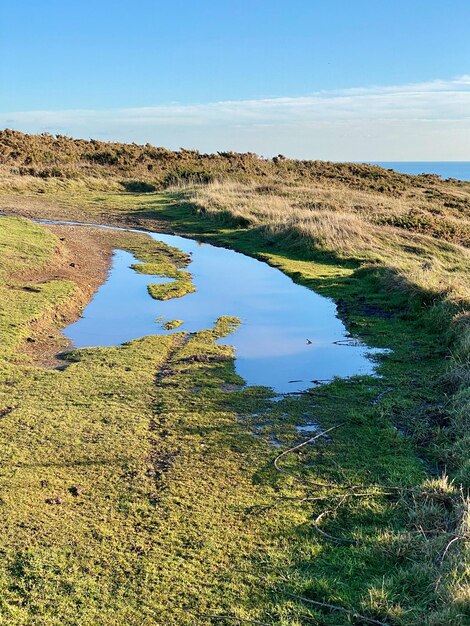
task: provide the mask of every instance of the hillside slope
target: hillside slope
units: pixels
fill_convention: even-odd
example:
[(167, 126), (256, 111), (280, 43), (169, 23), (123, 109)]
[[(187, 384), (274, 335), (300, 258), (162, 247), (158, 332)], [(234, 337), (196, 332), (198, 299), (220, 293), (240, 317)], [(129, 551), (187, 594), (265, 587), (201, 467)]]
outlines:
[[(1, 366), (0, 394), (5, 406), (3, 453), (4, 487), (10, 509), (3, 508), (5, 566), (0, 576), (4, 592), (0, 615), (9, 624), (56, 625), (55, 611), (69, 623), (169, 623), (208, 624), (250, 621), (273, 625), (376, 623), (391, 625), (463, 626), (468, 618), (470, 568), (465, 545), (469, 535), (470, 293), (470, 183), (425, 176), (409, 176), (366, 165), (263, 159), (251, 154), (201, 155), (195, 152), (2, 131), (0, 135), (0, 210), (14, 216), (71, 220), (176, 232), (245, 252), (277, 267), (298, 282), (336, 301), (338, 313), (353, 337), (389, 351), (378, 364), (380, 376), (331, 381), (299, 397), (273, 402), (269, 390), (242, 388), (230, 391), (220, 383), (236, 383), (229, 349), (223, 361), (210, 361), (217, 347), (213, 330), (203, 331), (182, 345), (170, 346), (158, 335), (118, 348), (73, 351), (66, 373), (48, 371), (31, 361), (32, 348), (53, 335), (60, 346), (60, 320), (49, 312), (63, 309), (70, 283), (58, 283), (55, 268), (45, 257), (60, 253), (64, 243), (26, 221), (0, 218), (0, 260), (4, 267), (0, 321), (16, 341), (3, 345), (9, 356)], [(330, 437), (282, 460), (288, 475), (275, 472), (272, 434), (287, 450), (300, 440), (295, 427), (311, 415), (324, 428), (341, 425)], [(113, 447), (124, 450), (138, 425), (133, 461), (117, 481), (94, 483), (94, 472), (113, 474)], [(22, 284), (17, 267), (46, 264), (55, 278), (50, 286)], [(61, 530), (69, 528), (75, 539), (72, 573), (64, 564), (70, 557)], [(85, 485), (84, 494), (70, 494), (64, 481), (73, 460), (74, 485)], [(93, 457), (106, 451), (104, 466), (80, 463), (84, 454)], [(33, 321), (38, 309), (47, 309), (39, 338)], [(85, 525), (73, 514), (78, 505), (90, 512)], [(111, 240), (100, 244), (103, 254), (118, 244)], [(46, 457), (58, 458), (64, 466), (47, 466)], [(334, 537), (354, 537), (354, 544), (336, 542)], [(106, 509), (114, 524), (108, 525), (100, 518)], [(45, 544), (55, 549), (53, 561), (45, 554)], [(39, 464), (24, 464), (28, 454), (37, 457)], [(71, 247), (56, 263), (76, 254)], [(105, 566), (95, 545), (105, 548)]]

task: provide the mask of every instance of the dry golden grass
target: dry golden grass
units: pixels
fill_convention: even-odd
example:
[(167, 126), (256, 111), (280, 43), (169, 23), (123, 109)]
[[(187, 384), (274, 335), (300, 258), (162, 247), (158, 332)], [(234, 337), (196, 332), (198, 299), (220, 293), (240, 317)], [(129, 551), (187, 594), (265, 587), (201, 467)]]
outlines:
[[(292, 243), (325, 250), (342, 258), (353, 258), (365, 262), (381, 264), (392, 270), (396, 286), (400, 278), (419, 289), (442, 295), (454, 302), (470, 302), (470, 251), (458, 243), (442, 240), (434, 236), (384, 223), (385, 218), (403, 215), (409, 205), (401, 198), (384, 197), (378, 194), (338, 187), (291, 187), (283, 185), (267, 190), (259, 185), (230, 182), (217, 182), (208, 185), (193, 187), (185, 190), (189, 199), (200, 211), (222, 220), (227, 219), (241, 225), (259, 227)], [(464, 227), (470, 227), (470, 214), (460, 219)], [(456, 217), (446, 216), (452, 221)]]
[(0, 192), (3, 194), (50, 194), (63, 192), (76, 193), (93, 190), (106, 191), (114, 191), (121, 190), (122, 187), (117, 180), (91, 176), (78, 179), (48, 178), (44, 178), (28, 175), (23, 175), (19, 176), (11, 172), (10, 168), (4, 166), (0, 166)]

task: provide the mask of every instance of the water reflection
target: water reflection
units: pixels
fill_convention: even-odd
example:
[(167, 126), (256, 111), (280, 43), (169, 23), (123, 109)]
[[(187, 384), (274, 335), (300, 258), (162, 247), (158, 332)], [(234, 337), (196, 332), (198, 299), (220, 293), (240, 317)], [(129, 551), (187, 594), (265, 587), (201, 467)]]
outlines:
[(302, 390), (312, 386), (312, 380), (372, 373), (374, 365), (366, 355), (372, 351), (364, 345), (337, 345), (347, 338), (346, 328), (336, 316), (336, 307), (332, 301), (296, 284), (280, 271), (264, 263), (236, 252), (176, 236), (148, 233), (153, 238), (177, 247), (192, 256), (190, 269), (197, 291), (182, 298), (162, 302), (151, 299), (147, 291), (147, 284), (168, 281), (160, 277), (139, 274), (128, 267), (137, 261), (129, 252), (115, 251), (109, 278), (100, 288), (80, 319), (63, 332), (77, 347), (118, 345), (123, 342), (150, 334), (176, 332), (164, 330), (156, 318), (185, 320), (179, 331), (196, 331), (212, 326), (216, 318), (222, 315), (234, 315), (241, 319), (241, 327), (222, 341), (235, 346), (237, 371), (249, 384), (270, 386), (281, 392)]

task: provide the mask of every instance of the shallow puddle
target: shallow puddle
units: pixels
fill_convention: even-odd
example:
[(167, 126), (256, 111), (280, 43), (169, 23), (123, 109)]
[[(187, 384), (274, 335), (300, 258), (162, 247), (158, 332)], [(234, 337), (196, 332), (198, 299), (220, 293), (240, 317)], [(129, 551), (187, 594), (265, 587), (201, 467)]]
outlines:
[[(296, 284), (280, 271), (262, 262), (233, 251), (177, 236), (148, 233), (154, 239), (176, 247), (191, 255), (192, 261), (189, 266), (197, 292), (173, 300), (155, 301), (147, 293), (147, 285), (169, 279), (135, 273), (129, 266), (137, 261), (130, 253), (119, 250), (115, 251), (109, 277), (83, 312), (83, 317), (63, 331), (76, 347), (119, 345), (123, 342), (150, 334), (165, 334), (182, 331), (192, 332), (211, 327), (217, 318), (226, 314), (241, 318), (241, 327), (222, 341), (235, 347), (237, 373), (249, 384), (273, 387), (278, 392), (300, 391), (313, 386), (314, 381), (372, 373), (375, 365), (367, 356), (376, 351), (356, 341), (352, 342), (337, 314), (334, 302)], [(174, 319), (185, 320), (175, 332), (162, 328), (162, 321)]]

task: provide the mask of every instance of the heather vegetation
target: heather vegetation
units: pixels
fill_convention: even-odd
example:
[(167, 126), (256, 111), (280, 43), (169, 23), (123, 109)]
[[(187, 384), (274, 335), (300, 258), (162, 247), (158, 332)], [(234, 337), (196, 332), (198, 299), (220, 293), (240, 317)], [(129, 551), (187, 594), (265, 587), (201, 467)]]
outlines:
[[(234, 369), (231, 349), (214, 342), (236, 326), (236, 319), (214, 320), (214, 327), (198, 333), (148, 337), (119, 347), (71, 351), (66, 369), (43, 369), (32, 350), (39, 322), (53, 334), (61, 327), (61, 314), (79, 297), (73, 278), (39, 280), (34, 273), (67, 257), (66, 244), (51, 229), (13, 218), (0, 218), (1, 301), (2, 549), (0, 623), (16, 625), (91, 624), (331, 624), (462, 626), (467, 623), (470, 595), (468, 558), (470, 463), (469, 459), (470, 369), (470, 184), (431, 176), (407, 176), (373, 166), (258, 158), (251, 154), (202, 155), (194, 152), (3, 131), (0, 135), (0, 209), (13, 215), (75, 220), (176, 231), (253, 255), (289, 274), (296, 281), (334, 299), (350, 332), (370, 345), (391, 350), (378, 359), (378, 375), (331, 381), (302, 395), (277, 398), (266, 388), (244, 388)], [(138, 235), (110, 233), (106, 246), (128, 249), (140, 259), (135, 270), (170, 277), (174, 282), (151, 286), (154, 297), (180, 297), (193, 288), (184, 254)], [(295, 428), (313, 419), (322, 433), (309, 443)]]

